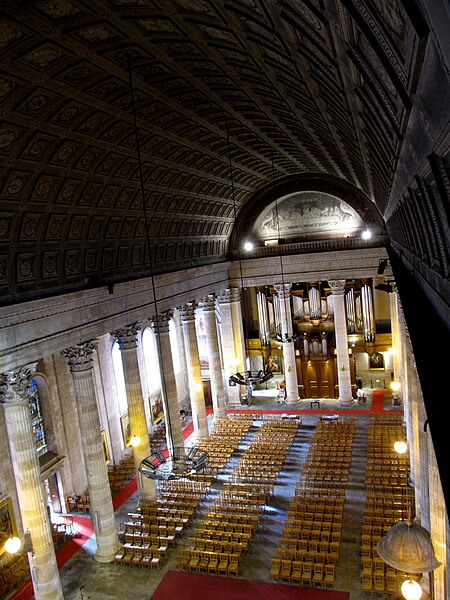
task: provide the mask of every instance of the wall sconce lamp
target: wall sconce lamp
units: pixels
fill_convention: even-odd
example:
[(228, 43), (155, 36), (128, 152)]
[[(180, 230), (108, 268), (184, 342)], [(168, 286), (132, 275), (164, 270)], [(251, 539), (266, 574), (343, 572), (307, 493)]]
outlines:
[(11, 535), (6, 541), (4, 545), (6, 551), (10, 554), (17, 554), (20, 550), (22, 546), (22, 542), (18, 536), (13, 536)]
[(133, 435), (130, 439), (130, 445), (134, 448), (135, 448), (139, 445), (141, 441), (139, 436), (137, 435)]
[(10, 554), (14, 555), (19, 553), (23, 549), (23, 553), (29, 552), (33, 553), (33, 546), (30, 531), (26, 529), (23, 534), (23, 541), (17, 536), (11, 535), (6, 541), (4, 545), (5, 550)]

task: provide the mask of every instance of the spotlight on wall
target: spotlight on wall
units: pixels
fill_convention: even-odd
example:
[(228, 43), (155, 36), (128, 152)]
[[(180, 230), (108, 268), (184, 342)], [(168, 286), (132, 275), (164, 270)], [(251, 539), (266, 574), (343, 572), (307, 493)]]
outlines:
[(392, 285), (388, 282), (384, 283), (380, 283), (376, 285), (374, 289), (375, 289), (389, 293), (392, 293), (394, 290)]
[(379, 264), (377, 272), (378, 275), (383, 275), (388, 263), (388, 261), (384, 259), (383, 259), (379, 261)]

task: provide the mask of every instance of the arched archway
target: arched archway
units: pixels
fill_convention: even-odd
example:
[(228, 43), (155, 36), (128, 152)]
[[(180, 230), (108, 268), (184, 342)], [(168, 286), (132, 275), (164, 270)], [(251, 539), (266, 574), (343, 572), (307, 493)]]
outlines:
[[(342, 179), (318, 174), (307, 174), (285, 177), (269, 184), (256, 193), (250, 201), (241, 210), (236, 220), (230, 240), (230, 253), (237, 249), (241, 241), (254, 235), (254, 229), (260, 225), (265, 215), (269, 215), (274, 208), (276, 200), (282, 206), (317, 206), (319, 211), (318, 219), (325, 216), (325, 210), (332, 210), (336, 208), (338, 212), (347, 213), (352, 222), (352, 231), (357, 232), (368, 227), (374, 235), (382, 235), (386, 233), (384, 221), (376, 206), (365, 193)], [(336, 230), (332, 227), (319, 229), (314, 227), (305, 227), (306, 223), (301, 224), (301, 218), (297, 223), (297, 229), (293, 227), (289, 236), (291, 241), (300, 241), (302, 235), (306, 235), (309, 239), (317, 239), (318, 234), (321, 239), (336, 237)], [(341, 230), (342, 236), (349, 236), (344, 225)], [(302, 227), (306, 233), (301, 233)], [(341, 215), (342, 221), (345, 216)]]

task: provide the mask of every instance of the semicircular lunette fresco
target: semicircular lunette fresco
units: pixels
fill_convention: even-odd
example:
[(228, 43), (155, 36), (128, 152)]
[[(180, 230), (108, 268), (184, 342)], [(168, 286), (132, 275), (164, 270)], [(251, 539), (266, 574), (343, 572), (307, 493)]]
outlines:
[(307, 191), (305, 192), (298, 192), (282, 197), (268, 206), (256, 219), (252, 231), (253, 237), (262, 241), (270, 239), (308, 237), (324, 233), (338, 233), (349, 235), (363, 226), (363, 221), (356, 211), (344, 201), (332, 195), (323, 192)]

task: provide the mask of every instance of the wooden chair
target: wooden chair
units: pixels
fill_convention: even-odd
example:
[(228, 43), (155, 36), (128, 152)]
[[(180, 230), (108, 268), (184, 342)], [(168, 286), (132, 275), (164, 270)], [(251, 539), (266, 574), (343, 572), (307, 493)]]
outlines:
[(290, 583), (296, 584), (300, 585), (300, 584), (302, 580), (302, 572), (303, 564), (301, 561), (293, 560), (292, 563), (292, 568), (290, 576)]
[(188, 563), (188, 569), (189, 571), (198, 572), (198, 567), (200, 560), (200, 552), (195, 550), (194, 550), (192, 551), (191, 552), (191, 556)]
[(280, 574), (281, 566), (281, 559), (277, 558), (273, 558), (275, 559), (272, 559), (272, 565), (270, 571), (270, 576), (274, 578), (274, 579), (278, 579)]
[(325, 587), (328, 588), (332, 588), (334, 587), (335, 579), (335, 565), (333, 564), (326, 564), (325, 567), (325, 572), (323, 582)]
[(291, 560), (287, 560), (283, 559), (282, 561), (281, 559), (281, 566), (279, 576), (280, 581), (290, 582), (290, 580), (292, 564)]
[(320, 563), (314, 563), (312, 582), (315, 587), (322, 587), (323, 583), (324, 571), (324, 564)]
[(373, 591), (384, 594), (386, 590), (384, 574), (383, 575), (375, 573), (374, 572), (373, 579)]
[(218, 566), (219, 562), (218, 555), (214, 553), (210, 555), (210, 557), (208, 565), (208, 573), (217, 574), (218, 572)]
[(201, 554), (197, 569), (198, 573), (206, 573), (208, 570), (209, 559), (209, 555), (205, 552), (201, 552)]
[(303, 563), (302, 575), (301, 579), (302, 583), (302, 585), (310, 585), (312, 580), (313, 570), (313, 563), (308, 561)]
[(224, 554), (220, 555), (219, 563), (217, 569), (218, 574), (221, 575), (227, 575), (228, 565), (228, 556), (227, 554)]
[(230, 554), (229, 556), (229, 560), (227, 570), (228, 575), (232, 575), (237, 576), (239, 567), (239, 556), (236, 554)]

